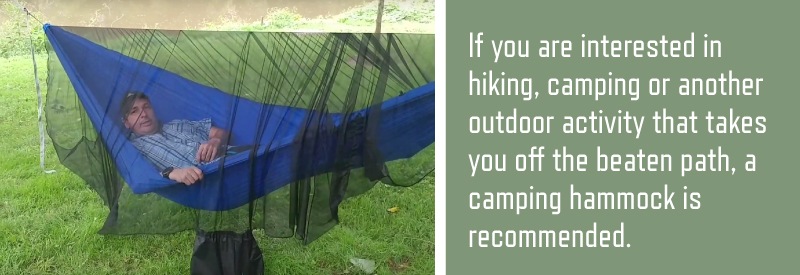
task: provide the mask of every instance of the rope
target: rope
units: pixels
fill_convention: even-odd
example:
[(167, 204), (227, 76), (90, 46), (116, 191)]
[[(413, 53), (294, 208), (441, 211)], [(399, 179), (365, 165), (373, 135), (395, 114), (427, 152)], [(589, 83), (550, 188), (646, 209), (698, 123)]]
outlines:
[(38, 102), (38, 122), (40, 141), (40, 168), (47, 174), (57, 172), (54, 170), (48, 170), (45, 168), (46, 148), (46, 142), (44, 130), (43, 113), (43, 103), (40, 82), (38, 76), (38, 68), (35, 55), (35, 48), (30, 23), (30, 18), (33, 18), (43, 25), (44, 24), (17, 1), (14, 2), (27, 14), (26, 19), (26, 28), (29, 36), (34, 72), (34, 79), (37, 92)]
[(30, 17), (33, 18), (42, 25), (44, 25), (44, 23), (37, 18), (31, 13), (27, 10), (28, 9), (24, 7), (22, 8), (25, 13)]

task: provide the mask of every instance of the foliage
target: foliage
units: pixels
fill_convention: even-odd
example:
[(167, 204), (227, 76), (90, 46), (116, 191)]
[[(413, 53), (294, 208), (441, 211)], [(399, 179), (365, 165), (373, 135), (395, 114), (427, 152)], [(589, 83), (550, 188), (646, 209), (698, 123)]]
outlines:
[[(0, 58), (18, 55), (31, 55), (31, 43), (33, 41), (34, 51), (38, 53), (44, 52), (46, 43), (45, 35), (40, 23), (33, 18), (25, 18), (29, 16), (13, 3), (9, 1), (0, 2), (0, 12), (4, 18), (9, 18), (5, 21), (0, 23)], [(31, 13), (37, 18), (41, 18), (41, 14)], [(29, 26), (26, 26), (26, 19), (29, 20)]]
[(293, 9), (281, 8), (276, 8), (267, 13), (265, 25), (266, 24), (273, 27), (278, 29), (294, 27), (297, 24), (304, 18)]
[[(434, 8), (435, 6), (433, 1), (419, 0), (396, 0), (394, 1), (386, 1), (384, 4), (384, 11), (382, 17), (382, 23), (396, 23), (408, 21), (422, 23), (434, 23)], [(337, 16), (337, 21), (341, 23), (353, 25), (367, 25), (374, 26), (376, 22), (378, 7), (377, 1), (351, 9)]]
[(210, 22), (206, 23), (204, 29), (219, 30), (255, 31), (271, 31), (291, 29), (296, 28), (305, 24), (306, 19), (304, 18), (293, 9), (285, 8), (272, 8), (262, 18), (261, 22), (244, 22), (240, 20), (235, 16), (235, 12), (231, 12), (226, 16), (221, 17), (217, 22)]
[[(265, 31), (298, 31), (373, 32), (377, 17), (378, 1), (373, 1), (353, 8), (338, 15), (326, 18), (304, 18), (293, 9), (285, 8), (275, 8), (268, 10), (259, 22), (245, 22), (238, 17), (235, 10), (228, 10), (216, 20), (204, 24), (198, 28), (212, 30)], [(26, 14), (22, 11), (11, 1), (0, 1), (0, 18), (8, 18), (0, 24), (0, 58), (21, 55), (30, 55), (31, 37), (37, 54), (44, 52), (47, 42), (40, 23), (31, 17), (29, 34), (26, 27)], [(432, 33), (434, 20), (434, 2), (430, 0), (387, 0), (385, 4), (382, 19), (382, 32), (403, 32)], [(84, 26), (104, 26), (98, 23), (97, 18), (87, 18)], [(48, 21), (40, 13), (32, 13), (36, 18), (43, 21)], [(159, 26), (140, 26), (144, 28)]]

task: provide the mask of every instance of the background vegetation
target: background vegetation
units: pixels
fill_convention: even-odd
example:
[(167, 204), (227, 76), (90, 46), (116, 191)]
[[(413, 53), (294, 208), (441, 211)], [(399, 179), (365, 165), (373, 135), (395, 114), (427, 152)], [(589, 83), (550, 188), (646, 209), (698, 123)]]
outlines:
[[(315, 18), (304, 18), (294, 8), (275, 8), (265, 11), (263, 17), (258, 22), (249, 22), (238, 17), (235, 10), (229, 10), (220, 15), (216, 20), (212, 20), (198, 26), (186, 26), (182, 29), (224, 30), (253, 31), (307, 31), (311, 30), (329, 32), (374, 32), (378, 7), (377, 0), (363, 5), (353, 7), (337, 15)], [(24, 54), (30, 54), (30, 40), (32, 35), (36, 52), (43, 53), (46, 43), (41, 24), (34, 19), (30, 19), (30, 28), (26, 27), (26, 14), (22, 11), (11, 1), (1, 1), (0, 6), (0, 18), (9, 18), (0, 24), (0, 57), (6, 57)], [(385, 4), (382, 19), (381, 32), (406, 33), (434, 33), (434, 10), (435, 2), (431, 0), (388, 0)], [(99, 13), (93, 17), (83, 21), (85, 26), (104, 26), (108, 25)], [(38, 12), (31, 12), (34, 16), (43, 22), (47, 22), (47, 18)], [(140, 28), (159, 28), (154, 24), (143, 24)]]

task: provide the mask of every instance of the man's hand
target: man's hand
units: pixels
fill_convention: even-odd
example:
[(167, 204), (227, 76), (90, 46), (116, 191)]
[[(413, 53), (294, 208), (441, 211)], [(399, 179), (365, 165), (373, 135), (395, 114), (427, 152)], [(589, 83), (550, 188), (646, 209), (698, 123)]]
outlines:
[(203, 178), (203, 173), (199, 168), (195, 167), (187, 167), (183, 168), (177, 168), (172, 171), (169, 175), (170, 179), (187, 185), (191, 185), (195, 183)]
[(206, 143), (200, 145), (197, 152), (196, 159), (199, 162), (208, 162), (216, 158), (218, 154), (221, 142), (220, 138), (212, 138)]

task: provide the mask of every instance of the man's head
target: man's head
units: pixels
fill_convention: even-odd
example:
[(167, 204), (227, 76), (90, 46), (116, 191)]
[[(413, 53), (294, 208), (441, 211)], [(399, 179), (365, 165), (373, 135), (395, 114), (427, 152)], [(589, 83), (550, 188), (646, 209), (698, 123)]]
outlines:
[(144, 94), (140, 92), (129, 92), (122, 102), (120, 110), (122, 114), (122, 118), (124, 125), (134, 133), (138, 135), (147, 135), (156, 133), (159, 130), (160, 124), (150, 104), (149, 98)]

